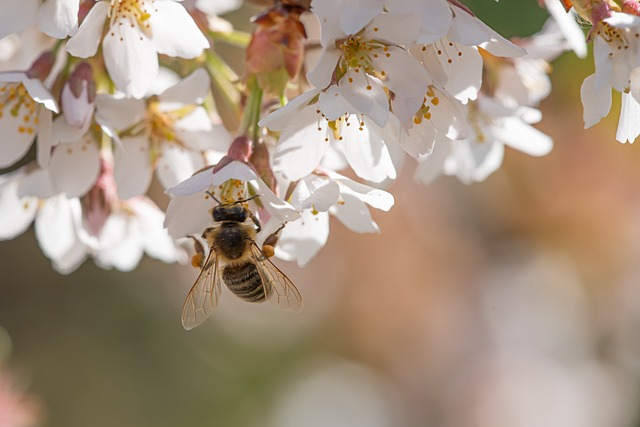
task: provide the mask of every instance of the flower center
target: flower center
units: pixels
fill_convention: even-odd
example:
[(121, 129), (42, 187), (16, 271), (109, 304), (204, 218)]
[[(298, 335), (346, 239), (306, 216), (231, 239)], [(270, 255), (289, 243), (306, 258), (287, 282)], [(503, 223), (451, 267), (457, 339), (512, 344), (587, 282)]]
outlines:
[(610, 57), (614, 56), (617, 52), (629, 49), (630, 45), (629, 41), (627, 39), (629, 36), (637, 38), (640, 36), (637, 32), (633, 32), (630, 30), (624, 30), (613, 26), (605, 22), (600, 22), (596, 34), (604, 39), (613, 51), (609, 55)]
[(378, 41), (366, 39), (361, 35), (352, 35), (345, 39), (336, 41), (336, 47), (343, 53), (339, 65), (340, 77), (346, 73), (349, 68), (354, 69), (357, 73), (361, 70), (370, 75), (384, 78), (387, 74), (382, 70), (378, 70), (371, 60), (383, 55), (389, 57), (388, 46)]
[(414, 116), (414, 124), (417, 125), (421, 124), (423, 120), (431, 120), (432, 114), (432, 110), (440, 104), (440, 100), (436, 93), (435, 93), (433, 85), (429, 85), (427, 92), (424, 97), (423, 104)]
[(38, 119), (36, 115), (36, 103), (29, 95), (26, 89), (22, 83), (8, 83), (0, 86), (0, 120), (4, 117), (5, 112), (15, 119), (19, 119), (18, 130), (19, 133), (33, 134), (38, 123)]
[(149, 35), (150, 29), (149, 19), (155, 10), (152, 6), (155, 0), (111, 0), (109, 12), (110, 22), (110, 27), (126, 25), (127, 21), (132, 28), (138, 27), (143, 32)]
[(475, 136), (474, 142), (481, 144), (488, 141), (489, 137), (486, 133), (484, 129), (489, 128), (494, 121), (488, 116), (481, 111), (476, 102), (471, 101), (468, 105), (468, 118), (471, 129)]
[(176, 122), (194, 111), (195, 106), (191, 105), (187, 105), (176, 109), (171, 110), (163, 109), (159, 101), (150, 101), (147, 110), (147, 121), (150, 131), (150, 140), (152, 144), (158, 144), (164, 141), (173, 142), (178, 144), (182, 144), (177, 135), (175, 127)]

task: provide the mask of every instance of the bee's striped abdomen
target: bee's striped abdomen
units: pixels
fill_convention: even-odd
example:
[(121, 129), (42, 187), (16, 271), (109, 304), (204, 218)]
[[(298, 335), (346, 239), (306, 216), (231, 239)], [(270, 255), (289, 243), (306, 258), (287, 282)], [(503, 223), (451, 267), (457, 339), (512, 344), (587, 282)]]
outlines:
[(239, 265), (227, 265), (222, 272), (222, 278), (230, 291), (242, 299), (248, 302), (261, 302), (265, 300), (265, 292), (261, 277), (257, 266), (252, 262), (247, 262)]

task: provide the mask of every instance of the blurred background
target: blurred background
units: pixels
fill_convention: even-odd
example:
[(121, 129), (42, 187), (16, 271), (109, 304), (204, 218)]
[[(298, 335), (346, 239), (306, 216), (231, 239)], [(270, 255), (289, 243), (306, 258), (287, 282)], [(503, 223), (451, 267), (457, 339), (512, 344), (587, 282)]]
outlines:
[[(225, 293), (217, 313), (201, 327), (186, 333), (179, 322), (182, 303), (198, 272), (187, 266), (169, 266), (146, 258), (132, 274), (100, 270), (89, 261), (67, 278), (54, 272), (37, 246), (33, 230), (0, 246), (0, 377), (0, 427), (12, 408), (22, 408), (22, 414), (37, 414), (44, 426), (138, 427), (211, 426), (246, 427), (386, 426), (491, 427), (640, 427), (640, 310), (640, 151), (614, 141), (620, 99), (615, 97), (611, 116), (590, 130), (583, 130), (579, 90), (582, 80), (594, 71), (592, 57), (581, 61), (569, 52), (554, 62), (553, 93), (541, 104), (544, 117), (538, 128), (555, 138), (552, 154), (536, 159), (508, 149), (503, 167), (483, 183), (467, 187), (452, 178), (440, 178), (428, 188), (412, 181), (414, 165), (409, 162), (392, 189), (397, 204), (389, 213), (372, 212), (383, 233), (379, 235), (355, 235), (334, 220), (328, 244), (307, 268), (279, 262), (304, 295), (305, 309), (301, 314), (284, 313), (267, 304), (254, 307)], [(548, 15), (533, 1), (464, 0), (481, 19), (507, 37), (526, 36), (538, 31)], [(240, 23), (259, 9), (246, 7), (227, 17)]]

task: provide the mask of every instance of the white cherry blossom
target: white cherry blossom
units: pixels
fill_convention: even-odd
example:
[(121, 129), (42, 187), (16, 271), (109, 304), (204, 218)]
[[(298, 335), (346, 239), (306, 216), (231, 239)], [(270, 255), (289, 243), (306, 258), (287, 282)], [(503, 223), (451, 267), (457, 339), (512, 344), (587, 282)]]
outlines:
[[(423, 98), (423, 103), (419, 110), (408, 118), (409, 123), (405, 123), (405, 127), (409, 127), (407, 136), (401, 139), (401, 145), (408, 154), (416, 158), (431, 152), (438, 133), (450, 139), (463, 139), (467, 137), (468, 133), (467, 113), (464, 105), (457, 99), (444, 90), (432, 84)], [(406, 100), (397, 96), (393, 103), (394, 111), (404, 118), (412, 108), (408, 109)]]
[(390, 113), (383, 128), (375, 120), (364, 114), (348, 102), (336, 86), (332, 86), (323, 91), (315, 89), (299, 96), (283, 107), (263, 119), (260, 124), (274, 131), (282, 131), (273, 155), (274, 171), (282, 173), (288, 180), (295, 181), (311, 173), (321, 162), (331, 143), (339, 146), (349, 164), (358, 176), (369, 181), (378, 182), (396, 177), (396, 172), (388, 145), (398, 144), (402, 136), (399, 120)]
[(581, 97), (584, 110), (583, 116), (586, 128), (593, 126), (609, 113), (611, 106), (611, 94), (612, 88), (622, 93), (623, 100), (616, 139), (621, 142), (633, 142), (640, 133), (640, 127), (637, 123), (636, 113), (640, 110), (640, 17), (623, 13), (612, 12), (611, 16), (598, 23), (596, 28), (593, 52), (596, 72), (585, 78), (581, 88)]
[(172, 187), (206, 165), (203, 151), (210, 150), (225, 152), (231, 141), (231, 136), (222, 125), (214, 124), (206, 111), (201, 105), (209, 89), (209, 79), (205, 70), (199, 69), (189, 76), (146, 101), (107, 95), (98, 95), (96, 119), (101, 123), (120, 132), (120, 143), (115, 152), (115, 177), (120, 197), (124, 199), (146, 193), (154, 171), (165, 188)]
[(381, 231), (371, 216), (368, 207), (387, 211), (394, 205), (394, 198), (390, 193), (354, 181), (337, 173), (326, 171), (319, 171), (298, 181), (288, 200), (294, 208), (300, 212), (300, 219), (290, 223), (283, 229), (276, 251), (276, 256), (287, 261), (296, 261), (299, 266), (304, 266), (311, 260), (326, 243), (329, 235), (329, 214), (333, 215), (350, 230), (357, 233), (375, 233)]
[[(91, 9), (75, 35), (67, 42), (67, 50), (74, 56), (85, 58), (95, 55), (101, 42), (106, 69), (119, 90), (130, 96), (141, 98), (147, 94), (150, 83), (157, 76), (159, 69), (158, 54), (189, 59), (198, 57), (210, 44), (182, 5), (178, 2), (171, 0), (118, 0), (116, 1), (99, 1)], [(103, 38), (103, 28), (106, 21), (109, 26)]]
[[(40, 247), (45, 255), (51, 259), (54, 269), (63, 274), (71, 273), (91, 256), (101, 268), (115, 268), (122, 271), (130, 271), (138, 264), (143, 253), (167, 263), (186, 261), (184, 251), (174, 243), (162, 226), (164, 215), (153, 202), (143, 196), (111, 204), (99, 228), (89, 217), (91, 203), (88, 198), (65, 194), (73, 184), (68, 182), (64, 192), (54, 193), (50, 185), (46, 186), (47, 176), (36, 170), (29, 173), (22, 169), (0, 177), (0, 210), (3, 214), (3, 220), (0, 225), (0, 239), (11, 239), (23, 233), (35, 219), (36, 236)], [(45, 185), (37, 196), (20, 194), (31, 191), (37, 185)]]
[[(384, 127), (389, 119), (389, 96), (385, 89), (392, 91), (396, 95), (407, 97), (426, 92), (428, 81), (427, 73), (415, 58), (401, 47), (414, 41), (419, 31), (419, 18), (414, 15), (399, 15), (384, 13), (374, 17), (363, 27), (353, 29), (346, 33), (342, 28), (326, 25), (322, 27), (323, 39), (327, 40), (317, 65), (308, 75), (309, 81), (318, 88), (324, 89), (331, 85), (336, 87), (342, 97), (355, 108), (357, 113), (367, 115), (380, 127)], [(319, 14), (322, 23), (329, 22), (327, 18)], [(336, 84), (331, 83), (335, 78)]]
[(22, 72), (5, 72), (0, 74), (0, 133), (4, 136), (0, 145), (0, 168), (12, 165), (24, 156), (37, 136), (38, 152), (37, 150), (38, 161), (41, 166), (46, 166), (49, 161), (52, 142), (52, 112), (59, 112), (57, 103), (52, 94), (46, 89), (41, 80), (29, 77), (28, 73)]
[(483, 58), (477, 48), (481, 48), (494, 55), (501, 57), (518, 57), (525, 54), (525, 50), (515, 45), (497, 33), (477, 18), (466, 11), (454, 5), (450, 5), (453, 17), (446, 36), (430, 44), (412, 46), (411, 51), (422, 63), (435, 83), (464, 103), (476, 99), (482, 83)]
[(486, 96), (480, 96), (477, 101), (470, 102), (468, 108), (468, 119), (470, 123), (469, 137), (463, 140), (453, 141), (439, 134), (432, 151), (429, 155), (421, 157), (415, 178), (424, 183), (428, 183), (441, 174), (455, 176), (465, 184), (484, 181), (502, 165), (505, 145), (533, 156), (542, 156), (548, 154), (553, 146), (551, 138), (530, 125), (541, 120), (541, 113), (537, 110), (525, 107), (509, 108)]

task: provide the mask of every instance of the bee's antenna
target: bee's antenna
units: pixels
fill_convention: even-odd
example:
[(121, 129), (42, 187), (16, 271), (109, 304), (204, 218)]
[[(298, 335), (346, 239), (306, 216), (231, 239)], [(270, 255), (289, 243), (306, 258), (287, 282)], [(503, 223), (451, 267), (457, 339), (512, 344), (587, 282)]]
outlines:
[(215, 201), (219, 204), (223, 204), (209, 191), (205, 191), (206, 194), (208, 195)]
[(237, 204), (246, 202), (261, 196), (258, 194), (253, 196), (252, 197), (234, 202), (234, 204)]

